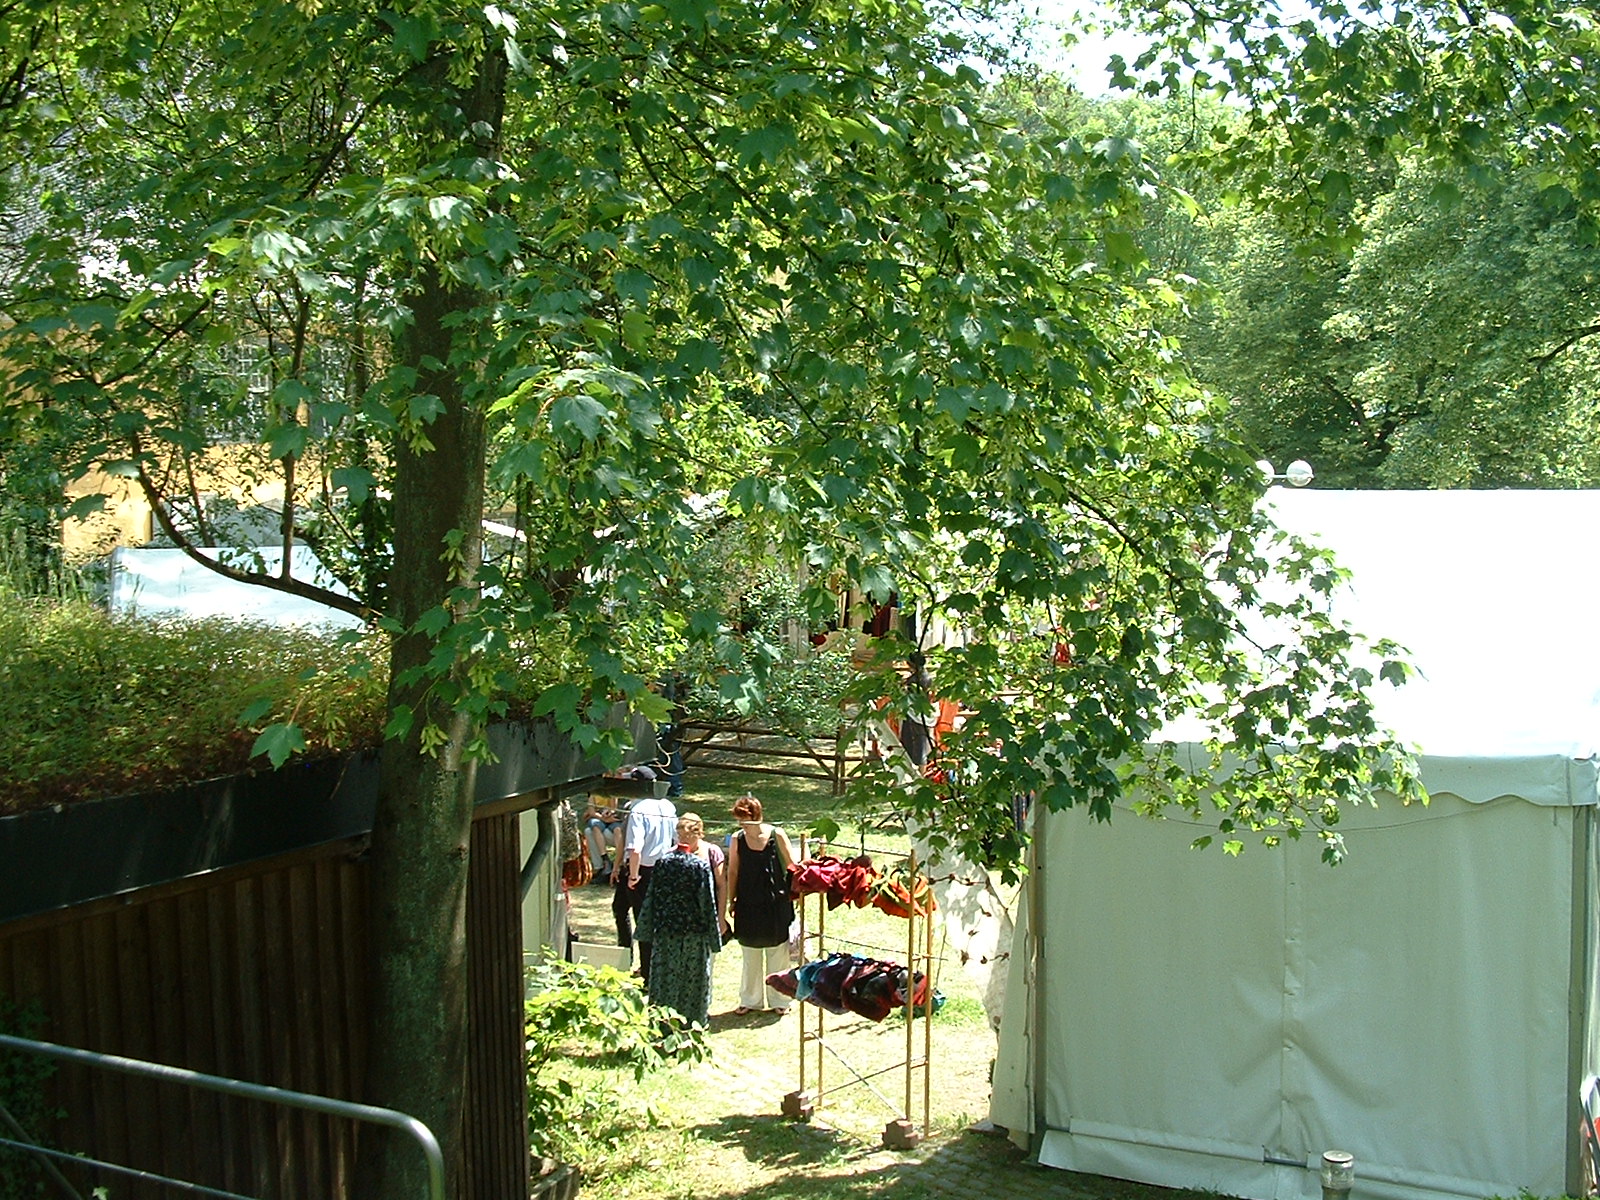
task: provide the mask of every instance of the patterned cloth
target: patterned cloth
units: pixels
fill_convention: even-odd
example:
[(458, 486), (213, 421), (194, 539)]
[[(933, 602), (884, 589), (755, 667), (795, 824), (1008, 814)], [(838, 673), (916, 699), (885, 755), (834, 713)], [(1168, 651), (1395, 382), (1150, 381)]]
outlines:
[(721, 946), (711, 867), (697, 855), (674, 849), (655, 864), (639, 915), (638, 932), (640, 942), (652, 945), (647, 990), (651, 1002), (676, 1009), (689, 1023), (707, 1025), (711, 993), (712, 957)]
[(910, 995), (907, 990), (908, 976), (906, 969), (898, 964), (839, 952), (834, 953), (793, 970), (769, 975), (766, 983), (781, 993), (818, 1006), (834, 1014), (854, 1013), (879, 1023), (894, 1009), (923, 1004), (927, 997), (927, 978), (920, 972), (912, 973)]

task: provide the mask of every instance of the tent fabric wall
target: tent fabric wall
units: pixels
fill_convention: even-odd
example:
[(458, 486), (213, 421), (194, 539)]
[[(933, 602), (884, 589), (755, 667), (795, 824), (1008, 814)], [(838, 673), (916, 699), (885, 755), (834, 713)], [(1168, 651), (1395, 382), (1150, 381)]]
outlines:
[(1419, 749), (1431, 806), (1348, 811), (1341, 825), (1350, 855), (1336, 870), (1320, 864), (1316, 842), (1246, 850), (1239, 859), (1187, 848), (1201, 828), (1118, 813), (1109, 828), (1092, 826), (1078, 813), (1036, 813), (1033, 871), (1018, 910), (991, 1119), (1032, 1141), (1042, 1161), (1129, 1178), (1199, 1187), (1262, 1199), (1316, 1194), (1315, 1159), (1333, 1147), (1355, 1153), (1360, 1195), (1411, 1199), (1559, 1192), (1577, 1185), (1578, 1085), (1599, 1063), (1595, 814), (1600, 778), (1600, 640), (1593, 635), (1600, 491), (1299, 492), (1273, 487), (1263, 502), (1280, 528), (1331, 549), (1351, 580), (1331, 597), (1333, 615), (1365, 633), (1398, 641), (1419, 673), (1405, 688), (1373, 691), (1375, 717)]
[[(1264, 1200), (1316, 1195), (1321, 1151), (1337, 1147), (1355, 1154), (1362, 1196), (1414, 1200), (1424, 1197), (1559, 1194), (1574, 1182), (1577, 1081), (1595, 1058), (1593, 774), (1551, 756), (1522, 764), (1537, 804), (1517, 796), (1507, 771), (1473, 772), (1456, 760), (1423, 761), (1424, 780), (1436, 789), (1431, 805), (1355, 810), (1341, 824), (1350, 852), (1342, 866), (1327, 868), (1313, 839), (1230, 857), (1188, 849), (1202, 828), (1177, 819), (1150, 821), (1120, 810), (1108, 827), (1092, 825), (1081, 813), (1038, 813), (1029, 923), (1018, 932), (1001, 1050), (992, 1120), (1012, 1130), (1033, 1130), (1041, 1163)], [(1475, 799), (1448, 794), (1441, 785), (1476, 778)]]

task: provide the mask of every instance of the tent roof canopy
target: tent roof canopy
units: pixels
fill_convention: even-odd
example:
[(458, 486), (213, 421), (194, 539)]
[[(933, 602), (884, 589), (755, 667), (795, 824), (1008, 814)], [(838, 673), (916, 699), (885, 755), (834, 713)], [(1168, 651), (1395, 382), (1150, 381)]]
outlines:
[(1380, 686), (1374, 692), (1378, 718), (1428, 755), (1478, 759), (1553, 755), (1590, 760), (1600, 749), (1600, 563), (1595, 552), (1600, 528), (1600, 491), (1294, 491), (1276, 487), (1266, 500), (1279, 527), (1332, 550), (1339, 565), (1351, 571), (1350, 585), (1335, 596), (1334, 613), (1368, 636), (1390, 638), (1404, 646), (1420, 675), (1398, 690)]

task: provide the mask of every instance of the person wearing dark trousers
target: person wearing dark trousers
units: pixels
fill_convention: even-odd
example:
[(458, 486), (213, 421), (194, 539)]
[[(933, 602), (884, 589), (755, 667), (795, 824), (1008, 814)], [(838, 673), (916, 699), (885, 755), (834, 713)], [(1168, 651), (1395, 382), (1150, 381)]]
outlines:
[[(677, 816), (673, 801), (663, 798), (648, 798), (634, 802), (628, 812), (623, 844), (623, 861), (614, 873), (613, 915), (616, 921), (618, 944), (625, 947), (632, 944), (633, 928), (644, 900), (651, 870), (659, 859), (675, 847)], [(641, 940), (636, 961), (640, 976), (648, 981), (650, 945)]]

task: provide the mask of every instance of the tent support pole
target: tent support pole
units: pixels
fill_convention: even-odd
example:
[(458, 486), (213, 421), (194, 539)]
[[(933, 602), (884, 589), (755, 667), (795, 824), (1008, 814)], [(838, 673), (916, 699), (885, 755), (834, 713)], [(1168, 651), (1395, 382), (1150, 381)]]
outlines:
[(1045, 806), (1035, 806), (1032, 825), (1031, 859), (1028, 877), (1029, 905), (1029, 946), (1032, 992), (1031, 1032), (1033, 1050), (1029, 1091), (1032, 1111), (1030, 1156), (1036, 1162), (1046, 1134), (1045, 1092), (1047, 988), (1044, 948), (1046, 931), (1044, 869), (1046, 858), (1046, 831), (1054, 814)]
[(1565, 1165), (1567, 1195), (1583, 1195), (1582, 1137), (1578, 1133), (1587, 1117), (1579, 1092), (1586, 1076), (1594, 1069), (1586, 1059), (1591, 1011), (1597, 1000), (1594, 991), (1596, 945), (1593, 926), (1596, 909), (1594, 892), (1598, 882), (1594, 870), (1595, 855), (1596, 811), (1594, 805), (1575, 805), (1568, 809), (1572, 823), (1572, 871), (1568, 999), (1567, 1010), (1568, 1050), (1568, 1111)]

